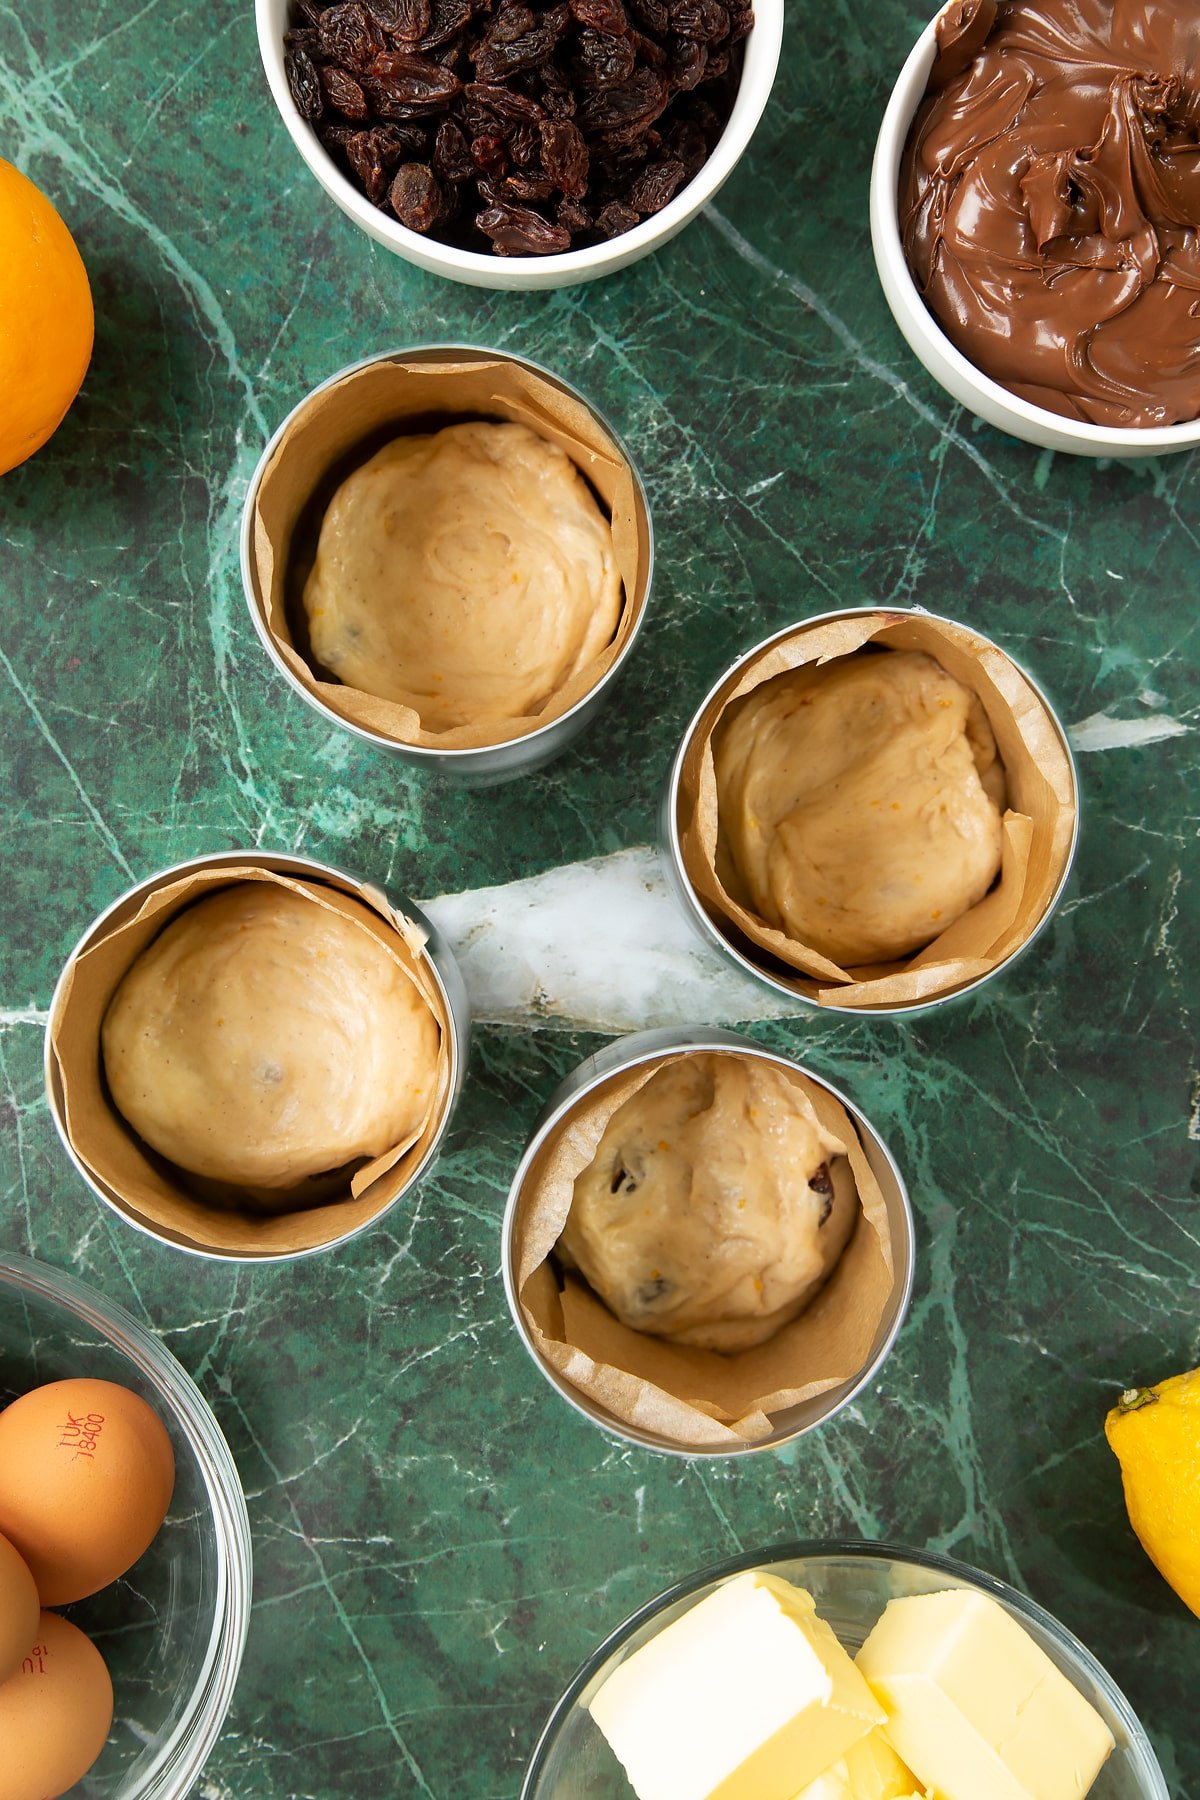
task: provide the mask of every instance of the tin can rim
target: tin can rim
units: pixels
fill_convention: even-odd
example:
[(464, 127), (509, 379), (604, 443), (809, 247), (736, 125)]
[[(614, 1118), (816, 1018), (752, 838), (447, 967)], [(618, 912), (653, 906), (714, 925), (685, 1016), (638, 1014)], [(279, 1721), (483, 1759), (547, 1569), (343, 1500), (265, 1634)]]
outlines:
[[(611, 1042), (578, 1065), (556, 1086), (539, 1114), (515, 1172), (506, 1199), (501, 1228), (501, 1270), (509, 1312), (526, 1352), (554, 1392), (581, 1416), (621, 1441), (665, 1455), (688, 1459), (734, 1457), (772, 1451), (827, 1423), (871, 1383), (890, 1355), (909, 1310), (915, 1277), (915, 1222), (907, 1186), (888, 1145), (855, 1102), (823, 1074), (740, 1033), (717, 1027), (693, 1028), (662, 1027), (634, 1033)], [(513, 1242), (520, 1197), (532, 1163), (550, 1136), (577, 1105), (616, 1073), (634, 1069), (673, 1050), (681, 1053), (738, 1052), (797, 1071), (832, 1094), (879, 1153), (895, 1185), (896, 1212), (902, 1223), (903, 1257), (896, 1256), (898, 1284), (893, 1297), (893, 1311), (885, 1333), (860, 1370), (844, 1384), (832, 1390), (828, 1411), (791, 1431), (754, 1442), (688, 1447), (659, 1441), (593, 1407), (537, 1355), (523, 1317), (513, 1271)]]

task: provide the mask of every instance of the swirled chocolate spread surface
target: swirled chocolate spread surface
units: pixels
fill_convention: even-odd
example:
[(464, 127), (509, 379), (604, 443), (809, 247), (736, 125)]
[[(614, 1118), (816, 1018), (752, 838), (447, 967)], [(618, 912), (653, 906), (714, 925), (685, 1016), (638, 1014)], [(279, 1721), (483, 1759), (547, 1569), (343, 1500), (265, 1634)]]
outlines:
[(950, 338), (975, 365), (1017, 395), (1055, 412), (1106, 426), (1158, 427), (1200, 417), (1200, 5), (1197, 0), (955, 0), (938, 20), (936, 59), (902, 159), (899, 190), (900, 225), (908, 263), (926, 303)]

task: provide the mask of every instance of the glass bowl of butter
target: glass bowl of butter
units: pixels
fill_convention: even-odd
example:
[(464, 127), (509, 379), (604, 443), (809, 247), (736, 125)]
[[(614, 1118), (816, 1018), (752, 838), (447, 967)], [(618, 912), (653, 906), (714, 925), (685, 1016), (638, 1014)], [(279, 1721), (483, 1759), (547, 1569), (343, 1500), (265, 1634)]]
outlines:
[(872, 1543), (808, 1542), (747, 1554), (695, 1574), (659, 1595), (625, 1621), (577, 1671), (543, 1730), (526, 1772), (520, 1800), (710, 1800), (1006, 1800), (1170, 1800), (1149, 1739), (1121, 1691), (1089, 1651), (1046, 1611), (1005, 1583), (944, 1556)]

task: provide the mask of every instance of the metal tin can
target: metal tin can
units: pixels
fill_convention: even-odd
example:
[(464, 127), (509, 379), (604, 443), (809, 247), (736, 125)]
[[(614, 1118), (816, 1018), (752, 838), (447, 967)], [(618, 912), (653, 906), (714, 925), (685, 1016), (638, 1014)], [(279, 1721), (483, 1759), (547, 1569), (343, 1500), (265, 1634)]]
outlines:
[[(778, 1448), (834, 1417), (873, 1381), (891, 1350), (908, 1310), (914, 1277), (914, 1224), (904, 1180), (883, 1140), (851, 1100), (818, 1072), (774, 1053), (743, 1034), (712, 1027), (681, 1029), (666, 1027), (635, 1033), (612, 1042), (580, 1064), (555, 1090), (539, 1116), (514, 1177), (507, 1200), (502, 1227), (502, 1269), (508, 1305), (522, 1343), (541, 1374), (568, 1405), (613, 1436), (637, 1445), (677, 1456), (737, 1456)], [(619, 1420), (577, 1389), (537, 1352), (516, 1291), (514, 1256), (517, 1219), (526, 1180), (543, 1147), (563, 1128), (578, 1105), (612, 1077), (676, 1052), (718, 1052), (731, 1050), (798, 1073), (826, 1088), (843, 1105), (858, 1133), (862, 1148), (882, 1192), (891, 1233), (894, 1283), (866, 1360), (851, 1379), (799, 1405), (773, 1415), (774, 1429), (767, 1438), (739, 1444), (682, 1446)]]
[[(323, 1252), (368, 1230), (412, 1192), (434, 1167), (451, 1125), (464, 1082), (469, 1044), (470, 1010), (465, 987), (452, 953), (432, 923), (409, 901), (385, 896), (377, 884), (327, 864), (293, 854), (256, 850), (219, 852), (182, 861), (152, 875), (114, 901), (92, 923), (69, 956), (57, 982), (49, 1010), (44, 1049), (44, 1072), (48, 1106), (64, 1150), (91, 1191), (130, 1225), (154, 1239), (198, 1256), (227, 1261), (280, 1261)], [(239, 1252), (170, 1231), (132, 1207), (116, 1188), (96, 1175), (79, 1154), (68, 1130), (62, 1077), (54, 1047), (54, 1037), (77, 959), (137, 912), (154, 891), (194, 871), (219, 870), (224, 867), (256, 867), (299, 879), (326, 883), (370, 905), (372, 893), (414, 922), (427, 935), (422, 954), (443, 1004), (449, 1077), (438, 1124), (420, 1159), (399, 1190), (381, 1202), (378, 1211), (347, 1229), (306, 1247)]]
[(921, 608), (845, 608), (807, 618), (771, 635), (739, 656), (714, 683), (691, 717), (672, 762), (658, 810), (658, 846), (666, 883), (702, 941), (774, 993), (794, 1002), (798, 1013), (807, 1009), (852, 1017), (917, 1016), (959, 1001), (1010, 968), (1041, 936), (1061, 902), (1073, 871), (1079, 836), (1078, 773), (1066, 731), (1041, 687), (1015, 657), (1003, 652), (1039, 700), (1065, 754), (1075, 800), (1075, 820), (1069, 848), (1055, 889), (1034, 930), (1000, 963), (954, 990), (917, 1001), (866, 1006), (839, 1006), (836, 1001), (818, 1001), (772, 967), (766, 955), (710, 914), (689, 878), (681, 850), (678, 803), (681, 774), (694, 735), (714, 698), (751, 661), (800, 630), (838, 620), (866, 616), (883, 611), (898, 617), (913, 616), (953, 624)]
[[(501, 350), (453, 344), (426, 344), (386, 351), (340, 369), (306, 395), (281, 423), (264, 450), (250, 482), (243, 513), (240, 547), (242, 580), (250, 615), (261, 643), (280, 674), (300, 697), (328, 722), (411, 766), (435, 772), (470, 787), (490, 787), (543, 767), (568, 746), (600, 713), (640, 634), (649, 602), (654, 570), (654, 533), (648, 498), (642, 478), (625, 443), (603, 414), (571, 384), (533, 361)], [(260, 485), (282, 437), (315, 399), (347, 377), (380, 364), (395, 363), (418, 366), (445, 361), (449, 357), (464, 363), (500, 361), (530, 372), (585, 408), (629, 468), (635, 494), (643, 575), (637, 595), (626, 593), (625, 604), (636, 609), (633, 624), (615, 659), (593, 688), (566, 711), (530, 733), (501, 744), (465, 748), (444, 748), (406, 743), (343, 717), (307, 688), (284, 659), (268, 628), (254, 554), (254, 519)]]

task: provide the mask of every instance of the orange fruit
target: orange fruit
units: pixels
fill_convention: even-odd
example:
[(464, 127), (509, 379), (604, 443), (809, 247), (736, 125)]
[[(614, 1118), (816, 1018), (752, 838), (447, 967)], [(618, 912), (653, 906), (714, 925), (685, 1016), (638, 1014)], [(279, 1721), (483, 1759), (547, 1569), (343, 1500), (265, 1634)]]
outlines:
[(71, 234), (50, 201), (18, 170), (0, 158), (0, 397), (0, 475), (19, 465), (43, 445), (57, 428), (77, 393), (89, 363), (93, 343), (94, 315), (87, 273)]

